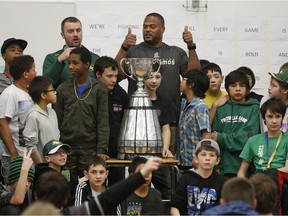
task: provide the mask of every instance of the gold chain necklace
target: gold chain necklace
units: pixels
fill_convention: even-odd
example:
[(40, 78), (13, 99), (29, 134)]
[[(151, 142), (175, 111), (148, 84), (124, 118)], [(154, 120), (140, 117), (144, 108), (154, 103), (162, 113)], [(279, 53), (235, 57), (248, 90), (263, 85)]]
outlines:
[(89, 96), (92, 89), (92, 82), (90, 78), (89, 77), (90, 88), (89, 92), (87, 94), (84, 98), (81, 98), (79, 97), (77, 92), (75, 78), (74, 81), (74, 91), (77, 99), (82, 101), (83, 100), (84, 100)]

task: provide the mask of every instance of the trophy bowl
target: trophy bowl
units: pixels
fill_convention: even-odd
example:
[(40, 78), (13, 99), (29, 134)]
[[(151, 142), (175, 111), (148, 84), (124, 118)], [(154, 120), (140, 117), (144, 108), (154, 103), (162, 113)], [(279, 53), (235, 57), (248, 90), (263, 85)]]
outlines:
[[(136, 81), (144, 81), (144, 80), (149, 78), (152, 72), (158, 73), (160, 69), (161, 63), (159, 59), (153, 58), (122, 58), (120, 62), (120, 67), (125, 74), (130, 78)], [(157, 70), (155, 70), (154, 64), (157, 68)]]

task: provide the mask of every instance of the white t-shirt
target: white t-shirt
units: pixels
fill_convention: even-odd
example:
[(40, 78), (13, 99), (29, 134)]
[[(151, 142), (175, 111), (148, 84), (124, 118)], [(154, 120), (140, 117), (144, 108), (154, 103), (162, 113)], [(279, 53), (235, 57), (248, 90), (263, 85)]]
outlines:
[[(24, 126), (19, 120), (19, 114), (23, 112), (27, 109), (31, 107), (33, 104), (33, 102), (29, 94), (12, 84), (4, 90), (2, 94), (0, 96), (0, 118), (4, 118), (8, 117), (11, 118), (9, 125), (13, 140), (15, 146), (18, 151), (19, 156), (23, 156), (23, 146), (25, 143), (23, 139), (23, 134), (22, 134), (24, 127)], [(5, 156), (11, 156), (8, 150), (4, 145), (4, 151), (2, 155)]]

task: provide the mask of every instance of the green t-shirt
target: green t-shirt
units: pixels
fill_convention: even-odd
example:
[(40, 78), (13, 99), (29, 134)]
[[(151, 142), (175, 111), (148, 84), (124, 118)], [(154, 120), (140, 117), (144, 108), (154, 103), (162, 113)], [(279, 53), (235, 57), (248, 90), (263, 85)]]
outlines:
[[(241, 153), (239, 157), (245, 160), (249, 163), (253, 163), (254, 164), (257, 171), (263, 170), (267, 170), (268, 160), (269, 162), (269, 156), (271, 157), (274, 150), (275, 149), (278, 138), (279, 137), (274, 137), (268, 138), (268, 146), (265, 140), (265, 133), (262, 133), (249, 138)], [(276, 151), (276, 153), (270, 165), (270, 168), (280, 168), (285, 166), (286, 160), (288, 160), (288, 133), (282, 133), (282, 138), (278, 147)]]

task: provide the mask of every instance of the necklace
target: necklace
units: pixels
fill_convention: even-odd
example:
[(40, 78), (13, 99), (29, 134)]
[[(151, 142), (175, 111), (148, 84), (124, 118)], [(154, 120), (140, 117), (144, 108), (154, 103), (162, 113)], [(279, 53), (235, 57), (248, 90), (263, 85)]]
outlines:
[(77, 99), (82, 101), (83, 100), (84, 100), (89, 96), (92, 89), (92, 83), (90, 77), (89, 79), (90, 87), (89, 91), (85, 97), (83, 98), (81, 98), (79, 97), (77, 92), (75, 78), (74, 81), (74, 91)]

